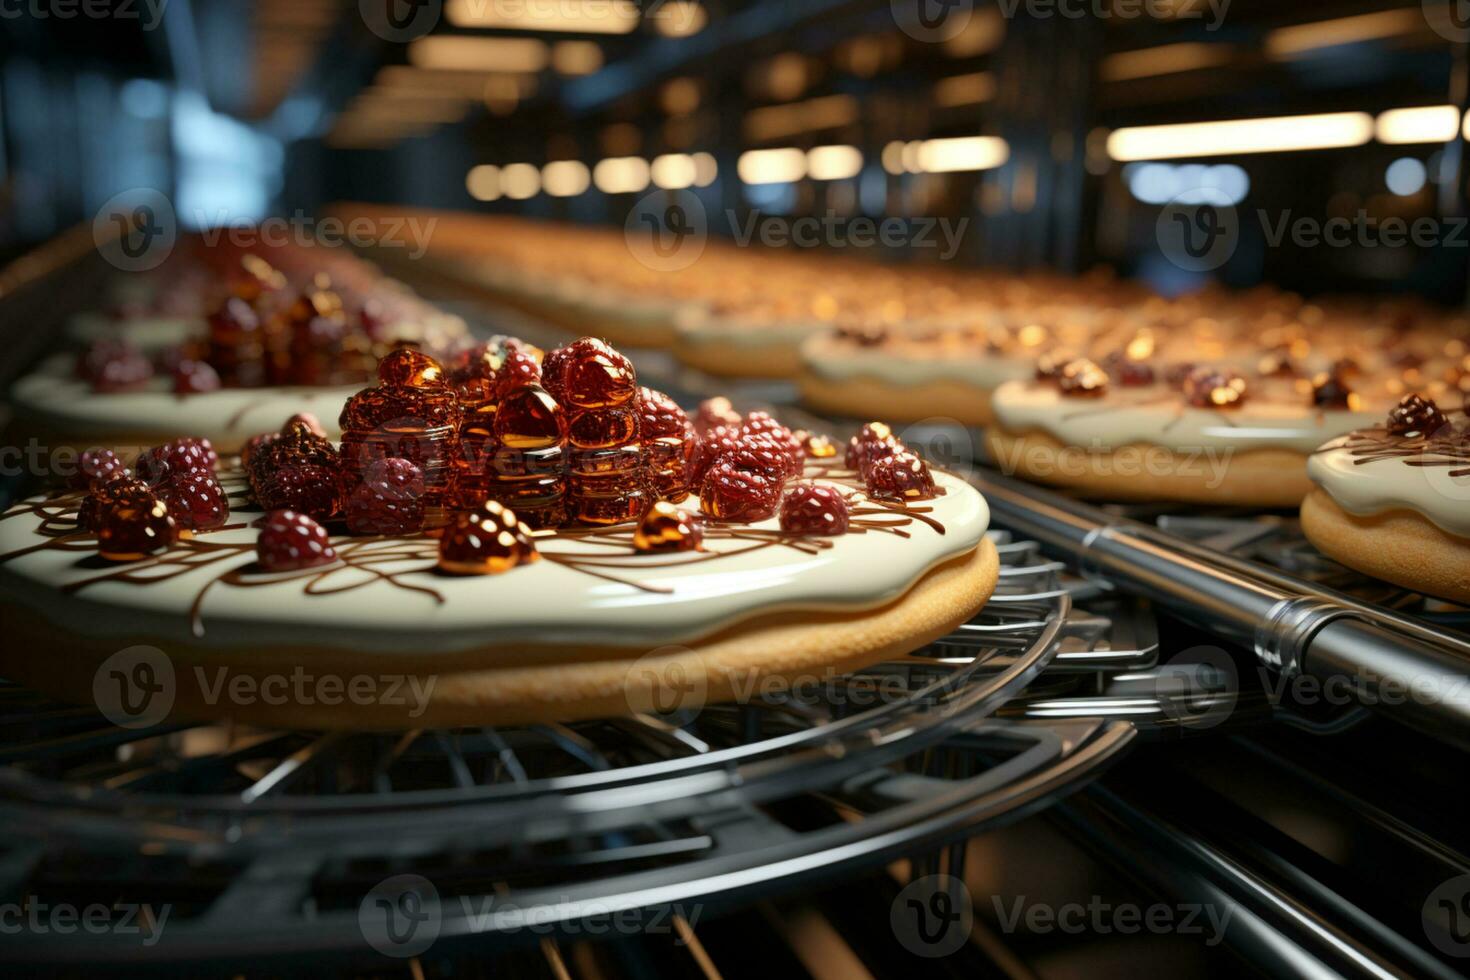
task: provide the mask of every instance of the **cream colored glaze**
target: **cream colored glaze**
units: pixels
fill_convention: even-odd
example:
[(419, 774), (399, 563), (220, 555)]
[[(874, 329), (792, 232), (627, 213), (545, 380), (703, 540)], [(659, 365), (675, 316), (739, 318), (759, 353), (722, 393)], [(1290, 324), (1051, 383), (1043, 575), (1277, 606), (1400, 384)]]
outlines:
[[(878, 531), (831, 538), (834, 546), (813, 555), (782, 546), (752, 549), (716, 560), (696, 561), (697, 554), (637, 556), (614, 574), (671, 591), (662, 594), (599, 578), (544, 560), (492, 577), (437, 576), (422, 560), (380, 565), (381, 571), (409, 571), (408, 581), (438, 591), (447, 601), (377, 580), (350, 592), (306, 595), (301, 580), (244, 588), (215, 584), (203, 600), (204, 637), (190, 636), (189, 609), (200, 589), (223, 570), (251, 565), (254, 553), (149, 585), (105, 581), (68, 596), (61, 587), (105, 573), (81, 563), (77, 553), (46, 549), (0, 563), (0, 598), (33, 607), (66, 630), (101, 636), (147, 636), (205, 646), (306, 645), (405, 655), (473, 649), (491, 643), (569, 644), (602, 647), (643, 647), (692, 641), (751, 617), (794, 610), (862, 612), (898, 599), (932, 568), (977, 548), (989, 524), (989, 510), (980, 494), (957, 477), (935, 473), (946, 494), (928, 503), (945, 533), (914, 521), (906, 538)], [(18, 516), (0, 521), (0, 555), (41, 542), (35, 518)], [(564, 538), (542, 547), (607, 555), (607, 547)], [(208, 540), (252, 543), (258, 532), (247, 528), (210, 535)], [(723, 552), (749, 548), (749, 542), (710, 539), (708, 549)], [(362, 573), (346, 568), (338, 573), (343, 584)], [(754, 526), (776, 529), (775, 520)]]
[(1402, 458), (1388, 458), (1362, 462), (1349, 451), (1338, 447), (1346, 440), (1337, 438), (1311, 458), (1308, 465), (1309, 476), (1343, 510), (1358, 517), (1367, 517), (1398, 509), (1410, 509), (1450, 534), (1470, 538), (1470, 476), (1450, 477), (1451, 470), (1469, 468), (1470, 463), (1461, 462), (1458, 466), (1411, 466)]
[(681, 311), (676, 320), (680, 343), (696, 346), (714, 344), (729, 344), (746, 347), (787, 346), (800, 343), (811, 335), (830, 329), (830, 325), (819, 321), (776, 321), (729, 316), (713, 313), (701, 307), (692, 307)]
[(186, 435), (207, 437), (221, 445), (237, 445), (247, 437), (261, 432), (278, 430), (294, 413), (305, 412), (316, 414), (330, 439), (341, 436), (336, 423), (346, 399), (363, 387), (359, 385), (325, 388), (237, 388), (184, 396), (173, 394), (167, 377), (154, 377), (145, 390), (121, 393), (98, 393), (72, 375), (73, 357), (59, 354), (43, 362), (37, 371), (18, 380), (10, 393), (17, 412), (62, 437), (105, 441), (109, 435)]
[(830, 334), (825, 333), (810, 338), (801, 347), (803, 366), (815, 376), (835, 381), (873, 378), (898, 387), (919, 387), (936, 380), (952, 380), (990, 390), (1008, 381), (1029, 377), (1034, 370), (1034, 358), (981, 354), (973, 344), (949, 349), (933, 344), (888, 344), (867, 348), (840, 341)]
[(1012, 433), (1040, 430), (1069, 445), (1106, 449), (1140, 442), (1180, 451), (1226, 447), (1240, 451), (1268, 448), (1285, 448), (1308, 454), (1329, 439), (1375, 423), (1383, 412), (1318, 411), (1304, 405), (1258, 397), (1235, 409), (1212, 410), (1189, 407), (1178, 392), (1160, 385), (1114, 392), (1097, 399), (1064, 397), (1054, 385), (1027, 381), (1014, 381), (1001, 386), (993, 395), (993, 407), (999, 426)]

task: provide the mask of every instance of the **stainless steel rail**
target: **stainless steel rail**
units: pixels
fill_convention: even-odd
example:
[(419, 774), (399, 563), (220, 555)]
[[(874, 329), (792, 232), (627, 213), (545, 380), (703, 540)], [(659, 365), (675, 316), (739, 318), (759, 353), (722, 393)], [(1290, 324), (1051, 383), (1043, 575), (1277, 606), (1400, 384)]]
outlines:
[(1263, 666), (1291, 677), (1306, 675), (1341, 687), (1367, 706), (1384, 709), (1393, 717), (1451, 742), (1470, 747), (1470, 641), (1331, 590), (1208, 548), (1141, 523), (1118, 517), (1089, 505), (982, 468), (972, 480), (987, 497), (997, 522), (1073, 562), (1081, 574), (1102, 584), (1153, 599), (1187, 618), (1253, 650)]

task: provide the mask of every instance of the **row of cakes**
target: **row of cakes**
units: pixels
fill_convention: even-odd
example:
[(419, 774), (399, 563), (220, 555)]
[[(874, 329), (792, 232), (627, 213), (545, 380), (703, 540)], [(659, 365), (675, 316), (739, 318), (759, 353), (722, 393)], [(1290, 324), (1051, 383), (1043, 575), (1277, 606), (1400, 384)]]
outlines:
[[(999, 562), (983, 497), (965, 481), (929, 465), (881, 422), (868, 424), (841, 451), (831, 442), (714, 398), (689, 413), (665, 395), (641, 385), (633, 362), (609, 344), (589, 336), (552, 351), (501, 336), (463, 348), (442, 363), (414, 346), (394, 345), (331, 408), (340, 439), (303, 410), (308, 387), (264, 390), (281, 422), (246, 438), (238, 454), (218, 450), (188, 402), (175, 407), (170, 438), (132, 453), (90, 447), (64, 481), (0, 514), (0, 607), (16, 641), (0, 651), (4, 674), (66, 700), (95, 703), (118, 725), (229, 717), (262, 724), (335, 729), (407, 729), (543, 722), (620, 714), (688, 711), (789, 685), (824, 689), (846, 671), (910, 653), (976, 615), (998, 583)], [(113, 697), (111, 680), (147, 676), (150, 688)], [(109, 396), (87, 388), (76, 395), (84, 404)], [(402, 681), (380, 692), (374, 678)]]
[(212, 440), (218, 449), (237, 451), (251, 432), (280, 418), (282, 404), (321, 415), (329, 433), (335, 435), (337, 407), (372, 373), (379, 357), (403, 341), (442, 354), (467, 346), (470, 337), (463, 320), (430, 304), (346, 249), (297, 245), (243, 249), (193, 238), (184, 240), (158, 270), (117, 280), (99, 311), (75, 315), (66, 327), (70, 347), (46, 358), (10, 388), (16, 428), (50, 447), (93, 447), (103, 440), (134, 447), (155, 444), (175, 432), (180, 417), (188, 417), (193, 431)]

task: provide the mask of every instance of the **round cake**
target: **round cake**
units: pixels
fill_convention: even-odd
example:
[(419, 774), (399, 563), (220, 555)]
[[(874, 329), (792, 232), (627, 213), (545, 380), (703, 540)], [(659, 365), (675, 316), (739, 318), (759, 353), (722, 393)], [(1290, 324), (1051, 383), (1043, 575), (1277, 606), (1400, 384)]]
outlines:
[(1350, 567), (1419, 592), (1470, 605), (1470, 424), (1464, 409), (1444, 411), (1433, 400), (1410, 395), (1390, 413), (1387, 421), (1331, 441), (1311, 458), (1308, 471), (1315, 485), (1302, 506), (1302, 529), (1319, 550)]

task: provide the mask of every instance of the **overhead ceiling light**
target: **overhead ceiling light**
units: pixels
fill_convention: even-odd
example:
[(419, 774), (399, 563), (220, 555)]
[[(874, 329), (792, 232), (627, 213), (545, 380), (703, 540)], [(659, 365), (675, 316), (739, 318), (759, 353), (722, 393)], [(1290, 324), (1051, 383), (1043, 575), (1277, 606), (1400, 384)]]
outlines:
[(597, 164), (593, 171), (593, 182), (600, 191), (610, 194), (631, 193), (638, 193), (646, 189), (650, 182), (650, 164), (642, 158), (630, 156), (604, 159)]
[(718, 165), (714, 156), (707, 152), (698, 152), (692, 155), (695, 166), (695, 185), (702, 188), (707, 187), (714, 183), (718, 176)]
[(409, 59), (413, 65), (427, 69), (493, 72), (536, 72), (545, 69), (549, 58), (548, 46), (541, 40), (524, 38), (481, 37), (435, 35), (421, 38), (411, 43), (408, 50)]
[(886, 172), (893, 175), (901, 174), (905, 172), (904, 156), (906, 144), (903, 140), (894, 140), (885, 145), (881, 155), (881, 163)]
[(702, 97), (700, 85), (696, 79), (688, 77), (679, 77), (670, 80), (661, 87), (659, 95), (661, 108), (671, 116), (683, 116), (693, 112), (699, 107)]
[(992, 99), (995, 91), (995, 76), (987, 71), (953, 76), (941, 80), (934, 85), (934, 101), (937, 107), (950, 108), (984, 103)]
[(832, 145), (813, 148), (807, 155), (807, 173), (814, 180), (841, 180), (853, 177), (862, 171), (863, 163), (863, 154), (857, 147), (846, 145)]
[(502, 193), (511, 200), (524, 200), (535, 196), (540, 190), (540, 172), (536, 166), (526, 163), (516, 163), (505, 166), (500, 173)]
[(1228, 63), (1233, 58), (1233, 49), (1226, 45), (1197, 43), (1181, 43), (1113, 54), (1104, 58), (1100, 66), (1100, 76), (1104, 81), (1117, 82), (1220, 66)]
[(697, 178), (697, 166), (693, 156), (685, 154), (665, 154), (654, 159), (651, 169), (652, 184), (662, 189), (677, 190), (693, 186)]
[(1000, 10), (975, 10), (970, 13), (969, 19), (959, 33), (945, 41), (943, 45), (946, 54), (953, 58), (972, 57), (987, 53), (998, 47), (1005, 35), (1005, 23)]
[(802, 150), (794, 148), (754, 150), (742, 154), (737, 163), (737, 173), (744, 183), (753, 185), (792, 182), (802, 179), (807, 174), (807, 156)]
[(926, 140), (918, 145), (914, 163), (917, 170), (930, 173), (963, 172), (991, 169), (1005, 163), (1009, 156), (1009, 147), (1006, 141), (998, 137), (977, 136)]
[(858, 100), (850, 95), (832, 95), (797, 103), (759, 108), (747, 113), (744, 122), (745, 137), (752, 142), (766, 142), (783, 139), (803, 133), (842, 127), (857, 122), (860, 110)]
[(496, 2), (492, 0), (449, 0), (444, 9), (447, 20), (454, 26), (464, 28), (607, 34), (627, 34), (636, 29), (641, 18), (635, 3), (608, 2), (604, 0), (557, 0), (553, 3), (539, 2)]
[(1271, 31), (1266, 37), (1264, 46), (1268, 55), (1274, 58), (1287, 58), (1341, 45), (1413, 34), (1424, 30), (1427, 25), (1419, 4), (1411, 8), (1403, 8), (1284, 27)]
[(656, 6), (649, 15), (657, 32), (662, 36), (670, 38), (680, 38), (692, 36), (700, 32), (708, 23), (708, 16), (702, 4), (689, 0), (669, 0)]
[(1457, 107), (1450, 105), (1438, 105), (1387, 110), (1378, 116), (1375, 123), (1376, 138), (1383, 144), (1445, 143), (1454, 138), (1459, 130), (1460, 119)]
[(542, 184), (547, 194), (556, 197), (572, 197), (587, 192), (591, 183), (591, 176), (586, 164), (575, 160), (563, 160), (548, 163), (541, 172)]
[(474, 199), (487, 202), (497, 200), (502, 196), (501, 187), (500, 168), (494, 165), (482, 164), (471, 168), (466, 177), (466, 189)]
[(562, 41), (554, 44), (551, 50), (551, 63), (554, 70), (561, 75), (572, 77), (590, 75), (601, 69), (604, 64), (604, 56), (601, 48), (597, 43), (589, 41)]
[(1215, 121), (1170, 125), (1120, 128), (1107, 137), (1107, 152), (1112, 159), (1125, 162), (1130, 161), (1274, 152), (1288, 152), (1364, 145), (1374, 137), (1374, 118), (1365, 112), (1341, 112), (1326, 114)]

